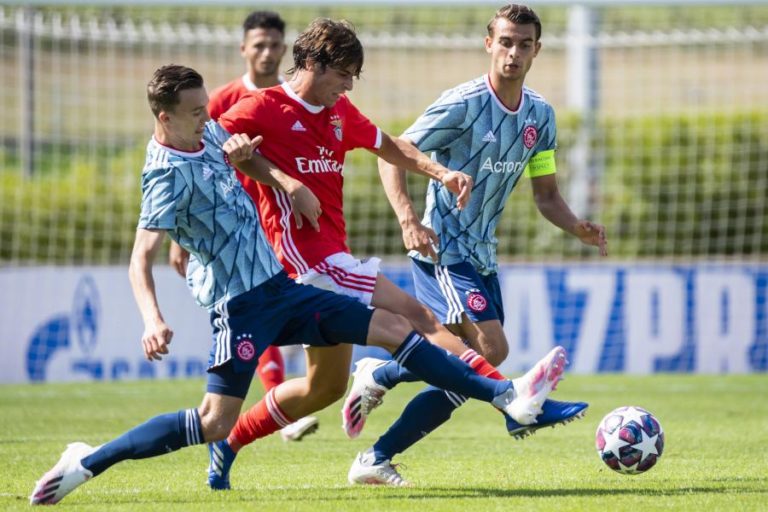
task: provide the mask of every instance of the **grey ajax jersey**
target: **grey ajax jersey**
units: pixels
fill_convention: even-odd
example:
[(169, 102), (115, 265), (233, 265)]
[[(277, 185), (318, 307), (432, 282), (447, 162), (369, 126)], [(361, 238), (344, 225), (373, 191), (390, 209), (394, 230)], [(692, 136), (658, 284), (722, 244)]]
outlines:
[(230, 135), (213, 120), (205, 125), (202, 150), (190, 153), (160, 145), (153, 137), (148, 144), (145, 164), (142, 175), (142, 203), (138, 228), (167, 230), (171, 238), (190, 253), (187, 275), (187, 282), (195, 299), (200, 305), (209, 309), (221, 301), (226, 301), (259, 285), (283, 270), (262, 230), (254, 203), (242, 187), (221, 148)]
[[(515, 112), (505, 107), (494, 92), (487, 75), (445, 91), (404, 134), (424, 152), (433, 152), (433, 158), (451, 170), (461, 171), (473, 177), (474, 185), (470, 202), (461, 212), (456, 207), (456, 198), (439, 182), (431, 180), (428, 186), (423, 224), (434, 229), (440, 238), (439, 259), (442, 266), (468, 261), (483, 275), (497, 270), (496, 253), (498, 241), (494, 235), (496, 227), (508, 197), (527, 167), (532, 177), (555, 173), (553, 155), (556, 144), (556, 129), (553, 109), (543, 98), (533, 91), (524, 87), (521, 102)], [(543, 162), (546, 155), (547, 164), (534, 166), (540, 156)], [(410, 256), (429, 261), (413, 250)]]

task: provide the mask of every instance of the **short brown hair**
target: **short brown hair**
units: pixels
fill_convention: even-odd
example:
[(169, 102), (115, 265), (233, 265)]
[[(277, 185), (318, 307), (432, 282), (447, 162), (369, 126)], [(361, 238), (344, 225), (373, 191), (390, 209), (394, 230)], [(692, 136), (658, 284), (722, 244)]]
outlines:
[(358, 78), (362, 70), (364, 56), (363, 47), (356, 35), (355, 30), (351, 23), (344, 20), (336, 21), (325, 18), (317, 18), (299, 35), (293, 46), (294, 67), (290, 72), (306, 68), (309, 61), (325, 66), (340, 70), (353, 66), (355, 67), (354, 75)]
[(195, 89), (203, 87), (203, 79), (201, 75), (193, 69), (184, 66), (171, 64), (163, 66), (155, 71), (152, 78), (147, 85), (147, 97), (149, 105), (156, 118), (161, 111), (168, 111), (180, 103), (179, 93), (184, 90), (191, 89)]
[(509, 4), (499, 9), (487, 25), (488, 35), (493, 38), (493, 32), (496, 20), (500, 18), (504, 18), (515, 24), (534, 24), (536, 29), (536, 41), (540, 40), (542, 29), (540, 19), (532, 9), (524, 5), (516, 4)]

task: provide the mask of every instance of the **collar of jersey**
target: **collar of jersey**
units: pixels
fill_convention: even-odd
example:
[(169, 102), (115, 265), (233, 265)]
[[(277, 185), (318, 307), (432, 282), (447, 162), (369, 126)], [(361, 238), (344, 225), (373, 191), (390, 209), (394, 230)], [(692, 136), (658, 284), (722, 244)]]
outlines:
[(490, 74), (484, 75), (484, 79), (486, 86), (498, 107), (503, 111), (508, 114), (516, 114), (520, 112), (523, 106), (525, 98), (525, 93), (521, 94), (521, 98), (517, 110), (511, 110), (501, 101), (493, 87), (490, 81)]
[[(241, 78), (241, 80), (246, 89), (250, 91), (258, 90), (259, 88), (250, 78), (247, 71)], [(279, 83), (282, 84), (285, 82), (283, 75), (279, 75), (278, 78)]]
[(187, 157), (195, 157), (200, 156), (204, 153), (206, 148), (204, 141), (201, 141), (202, 148), (194, 152), (186, 152), (163, 144), (158, 141), (153, 134), (152, 137), (152, 141), (159, 146), (169, 152), (178, 156)]
[(298, 96), (290, 87), (287, 82), (283, 82), (281, 86), (287, 95), (299, 103), (308, 111), (313, 114), (317, 114), (321, 112), (325, 107), (321, 105), (313, 105), (307, 102)]

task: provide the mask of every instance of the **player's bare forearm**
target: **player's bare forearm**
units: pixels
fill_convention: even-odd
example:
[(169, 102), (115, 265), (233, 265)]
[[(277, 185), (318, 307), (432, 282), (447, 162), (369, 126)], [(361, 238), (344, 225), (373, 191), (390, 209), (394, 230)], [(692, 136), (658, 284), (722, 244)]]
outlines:
[(533, 183), (534, 198), (538, 209), (547, 220), (581, 240), (585, 244), (598, 247), (601, 256), (607, 256), (607, 240), (604, 226), (584, 219), (578, 219), (571, 210), (559, 192), (554, 175), (534, 178)]
[[(456, 204), (459, 209), (463, 209), (468, 204), (473, 186), (473, 181), (470, 176), (461, 172), (452, 171), (430, 158), (417, 149), (409, 140), (401, 138), (394, 138), (386, 134), (382, 134), (382, 147), (376, 153), (381, 159), (389, 163), (394, 168), (402, 170), (410, 170), (441, 182), (446, 188), (456, 196)], [(404, 176), (394, 175), (398, 180), (404, 181)], [(401, 204), (396, 207), (407, 207), (407, 205)]]
[(129, 277), (135, 299), (145, 324), (146, 325), (163, 321), (156, 295), (152, 269), (154, 260), (162, 244), (163, 231), (138, 229), (136, 235), (129, 267)]
[(396, 215), (401, 226), (404, 246), (408, 250), (415, 250), (425, 256), (429, 256), (436, 260), (437, 256), (435, 250), (439, 242), (438, 238), (434, 231), (422, 225), (416, 213), (408, 192), (405, 171), (379, 158), (378, 163), (380, 176), (388, 199)]
[(576, 236), (575, 227), (579, 219), (575, 216), (561, 196), (558, 193), (557, 196), (552, 198), (542, 199), (537, 198), (536, 203), (538, 209), (543, 216), (550, 222), (561, 229)]
[(445, 167), (434, 161), (420, 151), (410, 142), (401, 138), (394, 137), (382, 132), (382, 142), (381, 146), (375, 153), (382, 159), (396, 167), (405, 170), (415, 172), (436, 180), (441, 181), (444, 175), (449, 171)]
[(239, 170), (253, 179), (261, 183), (290, 193), (294, 192), (296, 188), (300, 187), (301, 183), (287, 175), (268, 159), (259, 153), (251, 152), (249, 157), (233, 163), (237, 166)]
[(308, 220), (313, 229), (320, 231), (318, 219), (322, 212), (320, 201), (309, 188), (300, 181), (290, 176), (281, 170), (269, 160), (254, 151), (256, 146), (261, 142), (261, 136), (251, 140), (246, 134), (236, 134), (226, 141), (223, 147), (232, 162), (242, 172), (248, 176), (268, 186), (285, 191), (289, 195), (296, 224), (299, 229), (303, 226), (303, 217)]
[(162, 359), (162, 355), (169, 353), (168, 345), (172, 339), (173, 333), (166, 324), (160, 311), (156, 295), (152, 268), (155, 257), (161, 247), (164, 231), (139, 229), (137, 231), (129, 269), (130, 280), (136, 301), (144, 321), (144, 332), (142, 336), (142, 348), (146, 359), (150, 361)]
[(405, 170), (394, 165), (379, 157), (378, 162), (379, 174), (387, 197), (402, 227), (418, 218), (408, 191)]
[(303, 185), (297, 180), (287, 175), (269, 160), (255, 151), (263, 139), (260, 135), (252, 139), (246, 134), (239, 133), (231, 136), (222, 146), (231, 163), (246, 175), (255, 180), (271, 187), (281, 189), (289, 193), (293, 193)]

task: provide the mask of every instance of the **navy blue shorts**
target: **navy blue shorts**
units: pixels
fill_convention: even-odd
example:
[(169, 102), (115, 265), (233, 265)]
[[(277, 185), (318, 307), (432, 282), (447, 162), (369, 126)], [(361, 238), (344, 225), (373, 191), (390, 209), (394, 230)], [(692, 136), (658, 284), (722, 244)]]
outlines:
[(417, 299), (432, 309), (443, 324), (459, 324), (462, 320), (462, 313), (465, 313), (472, 322), (477, 322), (498, 319), (503, 325), (504, 317), (500, 286), (496, 273), (485, 276), (479, 274), (471, 264), (466, 262), (450, 265), (437, 265), (412, 259), (412, 271)]
[(342, 343), (365, 345), (373, 310), (354, 299), (311, 286), (297, 284), (282, 272), (261, 285), (224, 303), (217, 304), (211, 313), (210, 320), (213, 330), (213, 345), (209, 360), (209, 374), (214, 373), (209, 380), (209, 391), (221, 394), (244, 397), (247, 389), (243, 390), (243, 382), (249, 383), (257, 365), (259, 357), (269, 345), (289, 345), (300, 344), (319, 347), (336, 345)]

